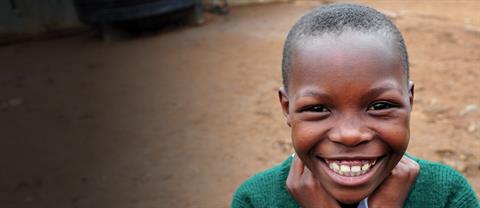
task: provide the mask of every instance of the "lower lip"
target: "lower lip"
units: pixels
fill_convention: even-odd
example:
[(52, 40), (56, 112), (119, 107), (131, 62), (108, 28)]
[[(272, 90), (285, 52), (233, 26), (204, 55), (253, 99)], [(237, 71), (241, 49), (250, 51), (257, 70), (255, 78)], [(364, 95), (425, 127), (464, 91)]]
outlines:
[(378, 158), (376, 164), (366, 173), (362, 175), (358, 176), (343, 176), (338, 174), (329, 168), (328, 169), (326, 162), (322, 159), (318, 161), (321, 163), (321, 167), (323, 168), (325, 173), (336, 183), (343, 186), (357, 186), (365, 184), (372, 179), (376, 172), (383, 166), (383, 162), (385, 158), (386, 157), (380, 157), (382, 158)]

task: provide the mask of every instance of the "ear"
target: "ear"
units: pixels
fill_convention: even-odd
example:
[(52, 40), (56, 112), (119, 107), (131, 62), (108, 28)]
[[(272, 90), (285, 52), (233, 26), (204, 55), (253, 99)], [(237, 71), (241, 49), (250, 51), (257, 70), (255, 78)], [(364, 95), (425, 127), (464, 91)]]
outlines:
[(289, 102), (287, 93), (284, 87), (280, 87), (278, 91), (279, 101), (281, 105), (284, 117), (286, 118), (287, 125), (291, 127), (289, 112)]
[(410, 80), (409, 80), (408, 84), (409, 92), (409, 99), (411, 110), (413, 106), (414, 94), (414, 82)]

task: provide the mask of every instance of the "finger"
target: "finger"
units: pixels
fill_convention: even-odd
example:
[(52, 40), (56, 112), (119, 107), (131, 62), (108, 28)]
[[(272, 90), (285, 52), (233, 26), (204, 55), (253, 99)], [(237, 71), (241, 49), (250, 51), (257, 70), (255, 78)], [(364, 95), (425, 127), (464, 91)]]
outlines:
[(294, 193), (298, 188), (301, 184), (300, 182), (301, 180), (301, 175), (303, 171), (303, 164), (301, 160), (295, 155), (291, 156), (293, 157), (290, 167), (289, 174), (286, 181), (287, 189), (290, 193)]
[(415, 161), (413, 160), (409, 157), (405, 155), (403, 155), (402, 159), (405, 159), (407, 161)]
[(302, 175), (304, 171), (304, 167), (305, 167), (303, 162), (296, 154), (294, 157), (294, 160), (296, 160), (296, 164), (295, 166), (296, 170), (299, 175)]
[(394, 170), (401, 171), (406, 171), (408, 172), (416, 163), (415, 161), (404, 155), (403, 156), (396, 166), (395, 166)]
[(290, 176), (298, 178), (303, 174), (304, 167), (303, 162), (299, 159), (297, 155), (294, 155), (292, 161), (289, 173)]
[(411, 177), (416, 178), (420, 171), (420, 165), (414, 160), (410, 158), (405, 156), (405, 162), (408, 167), (408, 170)]
[(398, 183), (401, 181), (407, 182), (407, 183), (412, 181), (415, 179), (419, 172), (419, 166), (417, 162), (411, 159), (406, 156), (403, 156), (401, 160), (395, 167), (392, 171), (391, 175), (388, 179), (394, 179)]
[(408, 172), (414, 173), (418, 173), (420, 168), (419, 164), (414, 160), (404, 155), (399, 163), (400, 164), (404, 165)]
[(315, 177), (312, 172), (307, 168), (309, 167), (304, 167), (304, 170), (302, 175), (301, 176), (302, 181), (308, 185), (308, 187), (315, 187), (317, 189), (318, 189), (317, 187), (320, 186), (319, 182)]
[(411, 162), (411, 159), (405, 155), (404, 154), (398, 164), (402, 164), (407, 165)]
[(406, 156), (405, 157), (404, 155), (406, 164), (411, 165), (415, 166), (414, 167), (418, 166), (418, 163), (414, 160)]
[(304, 166), (303, 171), (303, 172), (302, 176), (304, 176), (304, 178), (309, 179), (316, 180), (315, 177), (311, 171), (308, 167)]

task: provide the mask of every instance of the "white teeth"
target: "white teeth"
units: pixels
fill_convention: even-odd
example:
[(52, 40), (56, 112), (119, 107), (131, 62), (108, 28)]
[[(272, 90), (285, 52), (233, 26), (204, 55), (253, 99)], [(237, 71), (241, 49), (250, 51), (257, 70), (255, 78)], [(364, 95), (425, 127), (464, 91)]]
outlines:
[(340, 168), (338, 164), (334, 162), (332, 163), (330, 164), (332, 164), (332, 168), (330, 168), (336, 172), (338, 172)]
[(368, 170), (370, 168), (370, 164), (366, 163), (368, 164), (366, 164), (362, 166), (362, 170)]
[(350, 172), (350, 167), (345, 165), (341, 165), (340, 167), (340, 171), (345, 172)]
[(335, 172), (340, 175), (347, 176), (357, 176), (362, 175), (369, 171), (370, 168), (376, 164), (376, 160), (372, 161), (363, 161), (361, 164), (363, 165), (351, 165), (341, 164), (340, 161), (333, 161), (325, 160), (328, 165), (329, 169), (333, 170)]
[(351, 169), (352, 172), (360, 172), (361, 171), (361, 167), (359, 166), (352, 166)]

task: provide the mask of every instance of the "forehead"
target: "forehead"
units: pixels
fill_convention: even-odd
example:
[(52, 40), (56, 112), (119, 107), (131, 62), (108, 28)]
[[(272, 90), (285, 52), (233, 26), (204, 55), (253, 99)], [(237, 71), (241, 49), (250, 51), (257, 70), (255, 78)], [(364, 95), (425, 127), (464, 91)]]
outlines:
[(295, 45), (292, 56), (292, 61), (289, 82), (289, 90), (300, 86), (309, 85), (324, 85), (329, 84), (329, 87), (339, 87), (342, 85), (372, 85), (379, 82), (383, 82), (387, 81), (394, 84), (405, 86), (407, 82), (405, 74), (401, 64), (401, 58), (397, 49), (395, 51), (394, 41), (376, 34), (352, 32), (346, 32), (339, 36), (327, 35), (315, 38), (307, 38)]

